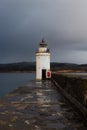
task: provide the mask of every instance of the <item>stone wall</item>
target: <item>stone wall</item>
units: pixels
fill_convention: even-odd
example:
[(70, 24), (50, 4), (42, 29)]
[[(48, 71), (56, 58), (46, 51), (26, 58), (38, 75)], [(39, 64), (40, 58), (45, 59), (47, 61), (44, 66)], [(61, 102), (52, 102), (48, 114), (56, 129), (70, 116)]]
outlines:
[(84, 79), (80, 77), (76, 76), (75, 77), (71, 76), (67, 75), (69, 76), (61, 74), (52, 74), (52, 77), (64, 90), (73, 97), (77, 99), (79, 102), (85, 106), (87, 105), (87, 79)]

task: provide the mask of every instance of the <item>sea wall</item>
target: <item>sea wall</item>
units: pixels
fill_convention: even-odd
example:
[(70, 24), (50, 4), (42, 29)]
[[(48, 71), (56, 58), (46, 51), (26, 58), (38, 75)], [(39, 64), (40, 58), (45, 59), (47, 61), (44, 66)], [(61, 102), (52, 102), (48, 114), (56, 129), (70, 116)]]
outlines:
[(52, 74), (52, 77), (63, 89), (65, 91), (71, 96), (73, 97), (78, 101), (84, 106), (87, 107), (87, 79), (82, 77), (68, 75), (62, 74)]

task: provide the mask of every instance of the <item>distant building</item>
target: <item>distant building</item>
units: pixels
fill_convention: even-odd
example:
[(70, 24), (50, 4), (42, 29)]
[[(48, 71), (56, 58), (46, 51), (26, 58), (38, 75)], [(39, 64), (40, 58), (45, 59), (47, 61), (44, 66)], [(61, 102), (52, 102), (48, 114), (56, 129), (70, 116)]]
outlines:
[(38, 50), (36, 53), (36, 79), (42, 80), (43, 79), (50, 79), (51, 78), (50, 63), (50, 50), (48, 49), (48, 45), (47, 44), (44, 40), (43, 38), (42, 41), (43, 42), (40, 42)]

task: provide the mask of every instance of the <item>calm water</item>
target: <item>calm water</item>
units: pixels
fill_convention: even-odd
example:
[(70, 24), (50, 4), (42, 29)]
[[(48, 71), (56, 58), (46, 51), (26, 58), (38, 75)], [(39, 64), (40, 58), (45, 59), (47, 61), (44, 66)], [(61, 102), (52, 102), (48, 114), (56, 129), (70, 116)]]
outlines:
[(10, 92), (16, 88), (23, 85), (24, 84), (25, 84), (30, 80), (35, 79), (35, 74), (33, 73), (0, 73), (0, 98), (4, 96), (8, 93)]

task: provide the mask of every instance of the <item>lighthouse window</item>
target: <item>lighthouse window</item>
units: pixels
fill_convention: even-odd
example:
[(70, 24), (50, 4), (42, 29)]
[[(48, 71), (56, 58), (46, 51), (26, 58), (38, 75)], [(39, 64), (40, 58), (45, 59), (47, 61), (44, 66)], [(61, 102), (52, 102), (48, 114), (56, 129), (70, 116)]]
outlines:
[(40, 47), (47, 47), (47, 44), (40, 44)]

